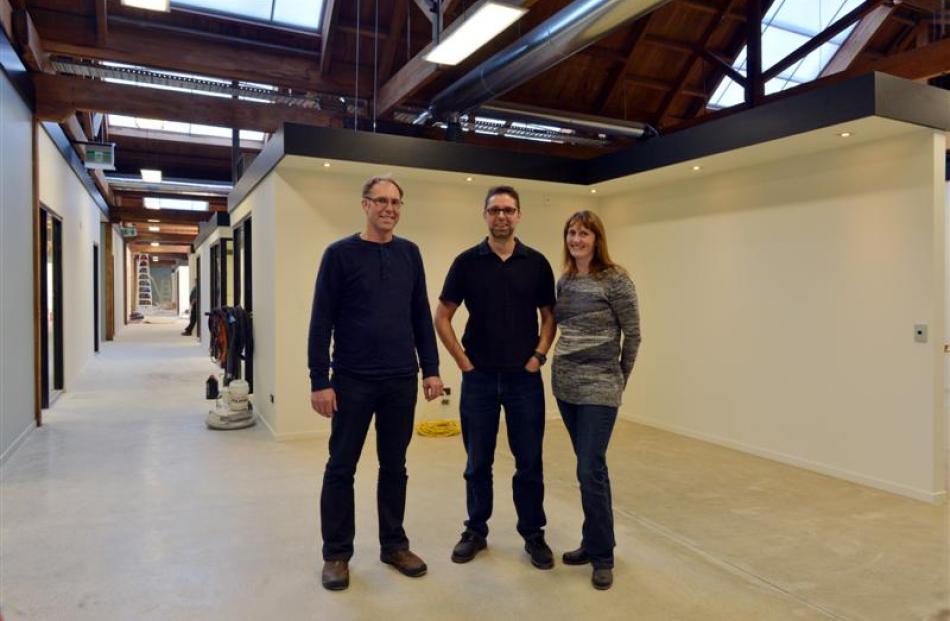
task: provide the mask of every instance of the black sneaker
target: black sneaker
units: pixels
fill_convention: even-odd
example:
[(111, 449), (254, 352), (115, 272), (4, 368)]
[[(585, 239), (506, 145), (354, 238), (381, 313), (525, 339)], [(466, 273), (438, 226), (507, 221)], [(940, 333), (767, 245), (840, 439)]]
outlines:
[(554, 567), (554, 562), (553, 553), (549, 546), (544, 541), (543, 534), (529, 539), (525, 541), (525, 551), (529, 554), (532, 565), (540, 569), (550, 569)]
[(463, 532), (459, 541), (453, 549), (451, 559), (454, 563), (465, 563), (471, 561), (479, 551), (485, 549), (487, 545), (486, 539), (480, 535), (471, 531)]
[(581, 546), (577, 549), (563, 553), (562, 560), (566, 565), (583, 565), (589, 563), (590, 559), (585, 550)]

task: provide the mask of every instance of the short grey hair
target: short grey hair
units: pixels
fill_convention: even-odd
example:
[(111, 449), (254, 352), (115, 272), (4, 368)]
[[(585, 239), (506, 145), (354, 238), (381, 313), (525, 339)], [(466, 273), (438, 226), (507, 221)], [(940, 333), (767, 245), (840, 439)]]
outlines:
[(368, 197), (369, 193), (376, 184), (386, 182), (384, 183), (389, 183), (396, 187), (399, 193), (401, 199), (405, 196), (402, 188), (398, 182), (392, 177), (388, 175), (381, 176), (375, 176), (369, 179), (363, 184), (362, 191), (362, 197)]

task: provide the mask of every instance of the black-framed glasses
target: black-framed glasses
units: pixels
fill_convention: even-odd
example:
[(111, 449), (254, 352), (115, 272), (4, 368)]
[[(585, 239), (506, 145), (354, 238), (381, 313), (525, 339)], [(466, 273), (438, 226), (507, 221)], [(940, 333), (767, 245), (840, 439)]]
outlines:
[(497, 217), (503, 215), (510, 217), (514, 216), (518, 213), (519, 209), (515, 207), (490, 207), (485, 209), (486, 213), (493, 217)]
[(400, 208), (404, 206), (404, 202), (400, 199), (391, 199), (384, 197), (378, 197), (364, 196), (363, 198), (372, 202), (376, 204), (379, 208), (385, 208), (388, 204), (395, 208)]

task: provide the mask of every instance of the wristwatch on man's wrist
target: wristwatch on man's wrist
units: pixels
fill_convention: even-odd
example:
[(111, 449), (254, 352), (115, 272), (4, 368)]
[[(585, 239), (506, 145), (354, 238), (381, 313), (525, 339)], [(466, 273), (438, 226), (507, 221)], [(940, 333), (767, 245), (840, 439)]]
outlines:
[(547, 356), (539, 351), (533, 351), (532, 357), (538, 360), (539, 364), (543, 366), (547, 360)]

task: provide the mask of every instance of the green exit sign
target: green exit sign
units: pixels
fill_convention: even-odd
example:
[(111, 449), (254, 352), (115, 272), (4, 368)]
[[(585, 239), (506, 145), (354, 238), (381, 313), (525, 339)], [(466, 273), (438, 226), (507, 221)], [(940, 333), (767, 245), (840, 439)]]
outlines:
[(94, 169), (114, 170), (115, 154), (115, 143), (84, 143), (84, 163), (87, 168)]

